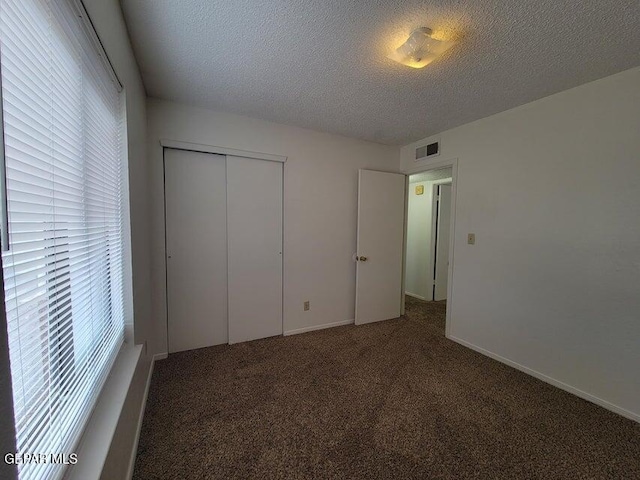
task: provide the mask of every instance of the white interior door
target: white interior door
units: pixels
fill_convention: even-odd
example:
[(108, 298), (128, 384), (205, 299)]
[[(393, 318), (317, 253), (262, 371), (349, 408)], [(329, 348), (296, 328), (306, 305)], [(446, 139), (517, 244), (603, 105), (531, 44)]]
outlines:
[(434, 293), (434, 300), (438, 301), (447, 299), (447, 290), (449, 259), (450, 229), (451, 207), (451, 194), (452, 188), (450, 184), (442, 184), (438, 186), (438, 205), (436, 235), (436, 239)]
[(400, 317), (402, 292), (402, 270), (404, 231), (405, 175), (365, 170), (359, 170), (357, 245), (356, 294), (355, 323), (361, 324)]
[(227, 156), (228, 270), (229, 343), (235, 343), (283, 334), (282, 315), (282, 225), (283, 163)]
[(227, 216), (225, 156), (171, 149), (165, 149), (165, 165), (166, 239), (167, 265), (168, 345), (170, 353), (226, 343), (228, 339), (227, 308)]

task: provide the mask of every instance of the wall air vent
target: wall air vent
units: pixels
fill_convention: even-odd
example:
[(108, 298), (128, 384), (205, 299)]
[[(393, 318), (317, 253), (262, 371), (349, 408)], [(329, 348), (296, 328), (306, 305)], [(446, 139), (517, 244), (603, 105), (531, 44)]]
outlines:
[(415, 157), (416, 161), (421, 159), (439, 155), (439, 142), (435, 142), (427, 145), (416, 148)]

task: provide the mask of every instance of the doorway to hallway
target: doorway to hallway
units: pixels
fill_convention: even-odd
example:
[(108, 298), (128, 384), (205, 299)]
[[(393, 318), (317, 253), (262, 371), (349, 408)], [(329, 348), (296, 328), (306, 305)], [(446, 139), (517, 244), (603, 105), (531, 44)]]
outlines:
[(445, 317), (449, 277), (453, 172), (451, 167), (423, 172), (409, 176), (409, 187), (407, 193), (407, 236), (404, 292), (406, 296), (405, 309), (430, 311), (435, 309), (442, 314), (435, 317)]

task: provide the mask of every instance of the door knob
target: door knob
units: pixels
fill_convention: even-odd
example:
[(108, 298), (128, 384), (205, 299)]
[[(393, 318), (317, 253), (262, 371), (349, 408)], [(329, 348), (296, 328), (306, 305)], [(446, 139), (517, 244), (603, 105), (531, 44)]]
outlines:
[(367, 257), (365, 256), (361, 256), (357, 259), (359, 259), (359, 261), (367, 261)]

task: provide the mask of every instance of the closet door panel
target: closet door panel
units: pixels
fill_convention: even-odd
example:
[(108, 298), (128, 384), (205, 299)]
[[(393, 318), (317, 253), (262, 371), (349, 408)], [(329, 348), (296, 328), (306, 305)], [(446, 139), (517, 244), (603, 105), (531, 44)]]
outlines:
[(283, 167), (282, 163), (238, 157), (227, 156), (227, 200), (229, 343), (235, 343), (283, 334), (282, 319), (282, 283)]
[(228, 343), (227, 298), (227, 215), (226, 167), (225, 156), (166, 148), (164, 157), (165, 163), (165, 190), (168, 332), (169, 353)]

